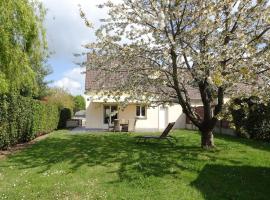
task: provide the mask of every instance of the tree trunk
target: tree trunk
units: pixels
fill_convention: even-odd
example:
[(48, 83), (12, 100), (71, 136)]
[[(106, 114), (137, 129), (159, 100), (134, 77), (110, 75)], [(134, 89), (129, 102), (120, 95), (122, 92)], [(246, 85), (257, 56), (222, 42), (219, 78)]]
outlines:
[(202, 131), (201, 134), (201, 147), (206, 149), (213, 148), (214, 146), (214, 137), (212, 131)]

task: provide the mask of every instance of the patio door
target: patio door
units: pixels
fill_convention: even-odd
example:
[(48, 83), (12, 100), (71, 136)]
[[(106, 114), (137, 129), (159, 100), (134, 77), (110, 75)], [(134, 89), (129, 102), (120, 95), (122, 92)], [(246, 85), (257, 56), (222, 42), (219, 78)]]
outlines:
[(118, 107), (115, 105), (104, 105), (104, 114), (103, 119), (104, 117), (103, 121), (105, 125), (106, 124), (112, 125), (115, 119), (118, 119)]

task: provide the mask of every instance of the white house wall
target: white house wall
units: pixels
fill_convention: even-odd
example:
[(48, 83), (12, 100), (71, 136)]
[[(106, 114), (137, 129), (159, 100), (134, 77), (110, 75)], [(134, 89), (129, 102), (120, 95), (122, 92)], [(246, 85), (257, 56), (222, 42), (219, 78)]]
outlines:
[[(87, 109), (86, 112), (86, 128), (95, 129), (102, 129), (107, 128), (103, 126), (103, 104), (101, 103), (88, 103)], [(108, 129), (108, 126), (107, 127)]]
[[(103, 124), (103, 107), (105, 103), (103, 98), (98, 98), (97, 95), (88, 94), (84, 96), (86, 101), (86, 127), (93, 129), (107, 129), (109, 125)], [(159, 113), (160, 115), (160, 107), (147, 107), (147, 118), (143, 119), (136, 119), (136, 131), (160, 131), (164, 129), (160, 124), (161, 123)], [(195, 125), (186, 125), (186, 117), (182, 110), (182, 108), (179, 104), (175, 104), (168, 107), (168, 112), (167, 121), (168, 123), (172, 122), (176, 122), (174, 128), (191, 128)], [(127, 120), (136, 118), (136, 104), (129, 104), (124, 110), (119, 110), (119, 119), (125, 119)], [(191, 102), (192, 107), (196, 107), (203, 106), (201, 100), (197, 99), (192, 99)], [(109, 103), (113, 104), (117, 103), (113, 99), (109, 99)], [(225, 103), (229, 101), (229, 98), (225, 98), (224, 101)]]
[[(158, 107), (148, 107), (147, 109), (147, 113), (145, 114), (148, 116), (144, 119), (137, 119), (136, 124), (136, 131), (158, 131), (159, 129), (159, 125), (158, 110), (159, 112)], [(135, 105), (134, 108), (135, 109)], [(133, 111), (135, 112), (135, 110)]]
[[(121, 119), (132, 120), (136, 119), (136, 125), (135, 127), (136, 131), (161, 131), (165, 128), (159, 123), (165, 123), (160, 121), (160, 107), (147, 107), (146, 114), (146, 118), (136, 118), (136, 104), (130, 104), (123, 110), (119, 110), (118, 118)], [(86, 128), (95, 129), (107, 129), (109, 125), (103, 124), (103, 107), (105, 103), (97, 102), (93, 102), (88, 98), (86, 96), (86, 107), (87, 105), (86, 114)], [(174, 129), (175, 128), (185, 128), (185, 116), (182, 111), (181, 105), (174, 104), (176, 105), (168, 106), (168, 110), (167, 121), (168, 123), (172, 122), (176, 122)]]
[(182, 110), (182, 108), (179, 104), (175, 104), (173, 105), (168, 107), (168, 113), (169, 113), (168, 117), (168, 121), (171, 122), (175, 122), (175, 124), (174, 128), (185, 128), (186, 117)]

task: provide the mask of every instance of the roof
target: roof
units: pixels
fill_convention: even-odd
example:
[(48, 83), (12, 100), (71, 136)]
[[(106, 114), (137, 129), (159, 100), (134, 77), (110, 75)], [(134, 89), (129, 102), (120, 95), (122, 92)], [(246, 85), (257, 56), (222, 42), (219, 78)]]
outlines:
[(81, 116), (85, 117), (86, 113), (86, 111), (85, 110), (81, 110), (77, 112), (76, 112), (74, 116), (77, 117), (83, 117)]
[(86, 70), (85, 89), (85, 91), (98, 90), (103, 89), (101, 88), (106, 88), (108, 89), (113, 88), (125, 81), (126, 81), (128, 73), (126, 71), (110, 72), (106, 72), (99, 70), (93, 70), (87, 69), (89, 70)]
[[(106, 73), (101, 71), (88, 69), (87, 71), (86, 69), (85, 89), (86, 92), (90, 91), (94, 91), (102, 89), (102, 88), (107, 89), (111, 89), (117, 87), (117, 85), (129, 80), (126, 79), (128, 78), (128, 74), (126, 71), (114, 72), (110, 73)], [(189, 96), (192, 99), (201, 99), (200, 93), (198, 89), (193, 88), (189, 88), (188, 90)]]

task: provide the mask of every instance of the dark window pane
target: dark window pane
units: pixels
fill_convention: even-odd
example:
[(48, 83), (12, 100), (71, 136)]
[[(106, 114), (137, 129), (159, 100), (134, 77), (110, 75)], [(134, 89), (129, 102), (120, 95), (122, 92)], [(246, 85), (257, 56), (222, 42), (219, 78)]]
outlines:
[(118, 118), (118, 107), (116, 106), (104, 106), (104, 124), (110, 124), (108, 123), (112, 124), (116, 118), (117, 120)]
[(117, 111), (117, 106), (111, 106), (111, 111), (112, 113), (116, 113)]
[(140, 106), (136, 106), (136, 116), (140, 116)]
[(104, 117), (104, 124), (109, 124), (109, 117)]
[(113, 124), (115, 119), (118, 119), (118, 115), (117, 114), (111, 117), (111, 123)]
[(104, 124), (108, 124), (109, 123), (110, 115), (110, 106), (104, 106)]
[(141, 109), (141, 116), (144, 116), (145, 118), (146, 114), (146, 110), (145, 106), (142, 106)]
[(114, 123), (114, 120), (117, 119), (118, 119), (118, 110), (117, 106), (111, 106), (111, 123)]

